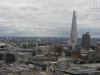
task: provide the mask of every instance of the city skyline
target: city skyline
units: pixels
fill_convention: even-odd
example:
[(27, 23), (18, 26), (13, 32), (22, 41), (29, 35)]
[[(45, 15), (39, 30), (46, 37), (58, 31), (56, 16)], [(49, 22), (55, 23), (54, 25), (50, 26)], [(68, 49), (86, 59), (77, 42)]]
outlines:
[[(0, 37), (5, 36), (11, 36), (28, 37), (70, 37), (70, 33), (72, 20), (72, 16), (73, 10), (76, 10), (78, 12), (77, 15), (77, 34), (78, 36), (82, 36), (84, 33), (89, 32), (92, 38), (93, 37), (100, 37), (100, 31), (96, 31), (99, 30), (100, 26), (99, 27), (100, 10), (95, 9), (91, 9), (91, 3), (95, 0), (87, 0), (89, 1), (80, 0), (82, 1), (78, 0), (74, 1), (72, 0), (68, 1), (68, 0), (33, 0), (14, 0), (16, 1), (11, 0), (7, 1), (8, 0), (4, 0), (0, 2)], [(95, 2), (99, 2), (99, 0), (96, 0)]]

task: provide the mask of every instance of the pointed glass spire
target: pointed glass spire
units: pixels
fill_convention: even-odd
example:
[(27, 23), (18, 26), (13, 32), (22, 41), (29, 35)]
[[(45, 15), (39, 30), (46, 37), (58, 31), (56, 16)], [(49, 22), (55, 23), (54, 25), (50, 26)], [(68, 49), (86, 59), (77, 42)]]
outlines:
[(72, 22), (71, 32), (70, 37), (71, 46), (73, 42), (74, 48), (77, 44), (77, 29), (76, 22), (77, 14), (76, 16), (76, 11), (74, 9), (73, 13)]

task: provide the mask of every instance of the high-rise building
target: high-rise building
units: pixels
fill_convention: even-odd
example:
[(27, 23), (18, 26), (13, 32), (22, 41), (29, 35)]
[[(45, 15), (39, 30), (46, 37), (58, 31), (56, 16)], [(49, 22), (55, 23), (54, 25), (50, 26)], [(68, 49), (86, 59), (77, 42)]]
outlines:
[(91, 49), (90, 48), (90, 36), (88, 31), (87, 33), (83, 34), (82, 37), (82, 47), (86, 49), (87, 50)]
[(75, 50), (77, 46), (77, 32), (76, 19), (77, 17), (75, 9), (73, 12), (72, 23), (71, 31), (70, 38), (70, 45), (72, 46), (72, 50)]

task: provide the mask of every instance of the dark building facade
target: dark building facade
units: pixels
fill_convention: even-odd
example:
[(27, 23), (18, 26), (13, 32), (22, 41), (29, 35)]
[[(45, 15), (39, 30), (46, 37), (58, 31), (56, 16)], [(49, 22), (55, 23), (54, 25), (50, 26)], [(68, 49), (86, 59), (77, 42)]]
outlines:
[(54, 46), (54, 52), (57, 53), (58, 53), (59, 57), (63, 51), (63, 46)]
[(5, 63), (9, 63), (7, 62), (11, 63), (15, 62), (15, 55), (12, 53), (0, 53), (0, 61), (5, 61)]
[(88, 31), (87, 33), (83, 34), (82, 37), (82, 47), (86, 49), (87, 50), (91, 49), (90, 48), (90, 36)]

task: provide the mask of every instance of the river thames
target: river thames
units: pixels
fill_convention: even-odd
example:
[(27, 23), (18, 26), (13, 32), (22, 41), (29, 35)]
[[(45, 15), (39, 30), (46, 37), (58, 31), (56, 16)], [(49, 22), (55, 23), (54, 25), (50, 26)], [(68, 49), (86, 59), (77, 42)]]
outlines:
[[(91, 67), (89, 66), (94, 67), (98, 67), (99, 66), (100, 68), (100, 63), (89, 63), (87, 64), (78, 64), (75, 66), (88, 66)], [(58, 57), (58, 61), (67, 60), (73, 60), (69, 57)]]

